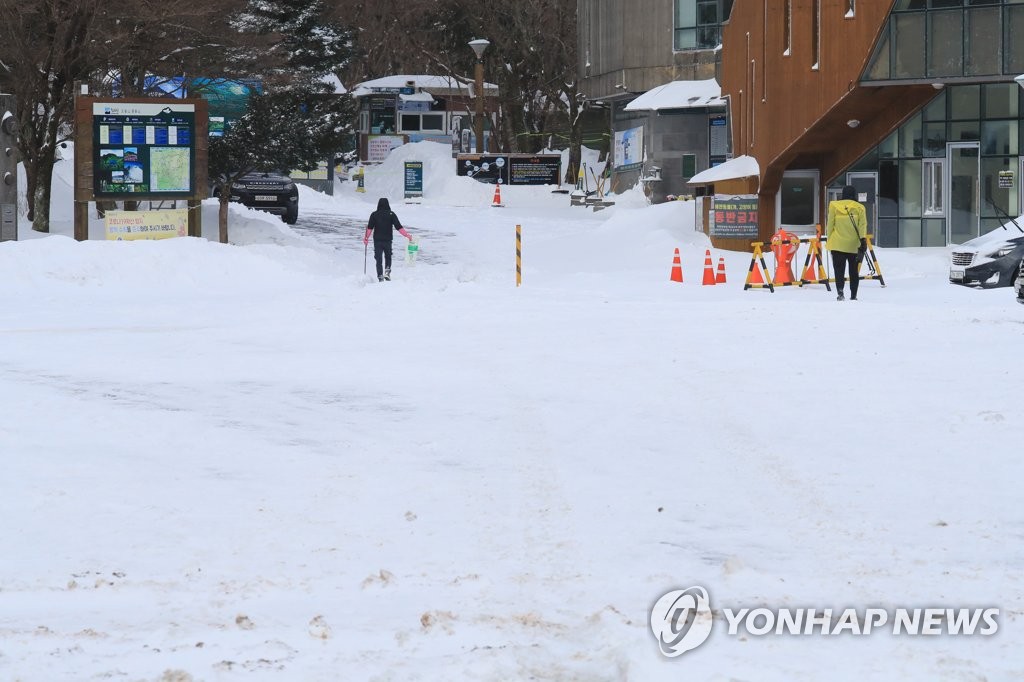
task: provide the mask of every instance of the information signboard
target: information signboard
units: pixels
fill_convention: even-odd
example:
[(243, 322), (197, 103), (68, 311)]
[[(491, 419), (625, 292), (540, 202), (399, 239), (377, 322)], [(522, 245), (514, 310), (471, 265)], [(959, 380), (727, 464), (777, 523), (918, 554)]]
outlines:
[(614, 133), (613, 159), (615, 169), (619, 171), (633, 170), (641, 168), (644, 160), (644, 128), (640, 126), (628, 130), (618, 131)]
[(756, 195), (731, 196), (723, 196), (715, 195), (709, 218), (709, 234), (713, 237), (757, 240), (758, 235), (758, 199)]
[(469, 177), (485, 183), (497, 183), (513, 185), (558, 185), (561, 169), (561, 155), (517, 154), (494, 155), (480, 154), (458, 154), (457, 159), (457, 175)]
[(423, 193), (423, 162), (419, 161), (406, 161), (404, 164), (404, 195), (405, 199), (422, 197)]
[(93, 103), (93, 191), (96, 198), (140, 198), (144, 197), (189, 198), (196, 194), (195, 169), (196, 112), (194, 104), (181, 102), (107, 102)]

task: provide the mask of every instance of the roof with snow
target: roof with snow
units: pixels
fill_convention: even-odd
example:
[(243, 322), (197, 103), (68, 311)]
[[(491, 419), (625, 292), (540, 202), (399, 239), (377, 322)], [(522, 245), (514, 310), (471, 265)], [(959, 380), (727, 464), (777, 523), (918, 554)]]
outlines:
[(625, 107), (625, 111), (658, 111), (662, 110), (720, 106), (724, 106), (726, 102), (721, 96), (721, 88), (716, 79), (712, 78), (705, 80), (688, 81), (684, 80), (670, 82), (652, 89), (636, 98)]
[[(417, 91), (425, 91), (435, 94), (466, 94), (472, 89), (473, 81), (462, 81), (450, 76), (398, 74), (362, 82), (353, 89), (352, 93), (356, 98), (380, 92), (398, 91), (398, 89), (411, 87)], [(494, 94), (499, 90), (497, 85), (485, 82), (484, 90)]]
[(344, 94), (348, 91), (346, 89), (338, 77), (332, 73), (329, 73), (322, 78), (321, 81), (332, 87), (335, 94)]
[(718, 181), (751, 177), (760, 177), (759, 165), (756, 159), (750, 156), (742, 155), (701, 172), (691, 178), (687, 184), (709, 184)]

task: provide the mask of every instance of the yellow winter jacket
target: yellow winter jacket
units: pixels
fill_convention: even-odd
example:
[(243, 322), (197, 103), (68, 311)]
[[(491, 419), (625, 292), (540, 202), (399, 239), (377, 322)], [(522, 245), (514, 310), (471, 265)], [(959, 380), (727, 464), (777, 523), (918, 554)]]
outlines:
[(829, 250), (850, 253), (856, 253), (860, 246), (860, 240), (867, 235), (867, 224), (866, 211), (863, 205), (853, 200), (837, 200), (829, 202), (826, 228), (827, 246)]

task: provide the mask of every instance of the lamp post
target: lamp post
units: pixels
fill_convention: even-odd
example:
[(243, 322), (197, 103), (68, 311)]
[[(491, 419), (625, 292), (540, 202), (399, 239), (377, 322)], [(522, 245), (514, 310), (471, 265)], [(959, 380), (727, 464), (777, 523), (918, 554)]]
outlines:
[(476, 114), (475, 128), (476, 142), (476, 152), (481, 155), (484, 150), (483, 138), (484, 128), (484, 97), (483, 64), (482, 59), (484, 52), (490, 43), (485, 39), (474, 39), (468, 43), (476, 55), (477, 59), (475, 67), (475, 82)]

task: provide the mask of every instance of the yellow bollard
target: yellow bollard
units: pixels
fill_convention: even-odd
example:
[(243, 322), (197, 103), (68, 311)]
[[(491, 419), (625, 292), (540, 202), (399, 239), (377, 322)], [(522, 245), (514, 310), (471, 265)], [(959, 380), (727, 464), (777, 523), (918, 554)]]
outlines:
[(521, 286), (522, 281), (521, 266), (521, 225), (516, 224), (516, 285), (517, 287)]

